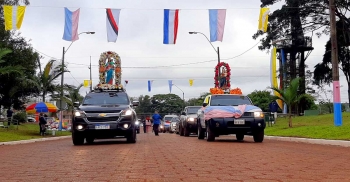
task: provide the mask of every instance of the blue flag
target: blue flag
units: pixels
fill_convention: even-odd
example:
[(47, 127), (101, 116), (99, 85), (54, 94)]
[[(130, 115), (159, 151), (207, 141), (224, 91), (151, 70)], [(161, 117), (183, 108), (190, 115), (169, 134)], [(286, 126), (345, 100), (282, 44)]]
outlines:
[(148, 80), (148, 91), (151, 92), (151, 80)]
[(169, 88), (171, 94), (172, 88), (172, 84), (173, 86), (172, 81), (173, 80), (168, 80)]

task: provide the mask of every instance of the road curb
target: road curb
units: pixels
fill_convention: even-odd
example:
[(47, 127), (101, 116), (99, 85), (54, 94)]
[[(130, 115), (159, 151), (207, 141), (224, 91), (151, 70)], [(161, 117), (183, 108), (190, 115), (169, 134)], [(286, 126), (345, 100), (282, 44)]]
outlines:
[(0, 146), (3, 145), (13, 145), (22, 144), (33, 143), (37, 142), (50, 141), (69, 138), (72, 136), (60, 136), (62, 137), (58, 137), (42, 138), (35, 139), (25, 140), (14, 141), (6, 142), (0, 142)]
[(266, 136), (265, 134), (265, 139), (277, 140), (282, 141), (296, 142), (303, 143), (315, 144), (324, 145), (332, 145), (346, 147), (350, 147), (350, 141), (340, 140), (335, 140), (317, 139), (303, 138), (289, 137), (271, 136)]

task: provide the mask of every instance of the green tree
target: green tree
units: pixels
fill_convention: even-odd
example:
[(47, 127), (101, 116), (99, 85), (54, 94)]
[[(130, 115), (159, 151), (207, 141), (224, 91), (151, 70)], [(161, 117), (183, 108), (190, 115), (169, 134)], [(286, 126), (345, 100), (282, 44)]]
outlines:
[(273, 101), (273, 97), (269, 91), (261, 91), (255, 90), (255, 91), (249, 94), (248, 95), (248, 96), (252, 101), (254, 104), (261, 108), (264, 112), (268, 112), (269, 110), (269, 104)]
[(292, 127), (292, 108), (299, 103), (301, 99), (305, 97), (305, 95), (299, 95), (298, 92), (300, 78), (296, 78), (292, 80), (290, 84), (284, 91), (280, 89), (275, 87), (272, 87), (270, 88), (280, 94), (280, 96), (273, 96), (274, 101), (276, 99), (282, 100), (285, 104), (286, 103), (288, 107), (289, 127)]
[(68, 84), (64, 85), (64, 96), (61, 98), (60, 95), (61, 94), (53, 95), (53, 99), (57, 101), (58, 101), (61, 99), (68, 104), (68, 110), (72, 112), (72, 116), (73, 114), (74, 108), (74, 104), (75, 102), (79, 102), (81, 103), (83, 99), (83, 96), (79, 93), (81, 88), (83, 87), (83, 84), (80, 85), (76, 87), (77, 86), (71, 85), (66, 85)]
[[(350, 44), (349, 37), (349, 33), (347, 30), (345, 33), (344, 29), (349, 30), (350, 26), (349, 27), (350, 24), (348, 24), (343, 21), (338, 21), (337, 24), (337, 32), (338, 54), (338, 58), (340, 71), (341, 69), (344, 74), (347, 82), (348, 88), (348, 101), (350, 104), (350, 50), (349, 48)], [(319, 86), (323, 84), (328, 84), (328, 85), (333, 81), (332, 74), (332, 67), (331, 44), (331, 40), (329, 40), (325, 46), (325, 52), (321, 63), (319, 63), (315, 66), (314, 75), (314, 82)]]
[(151, 97), (148, 95), (140, 95), (138, 99), (139, 103), (139, 105), (136, 109), (137, 114), (141, 114), (139, 115), (145, 114), (149, 114), (154, 112), (153, 110), (152, 112), (152, 108)]
[(8, 74), (13, 73), (23, 74), (23, 67), (19, 65), (11, 66), (1, 66), (1, 63), (4, 63), (3, 57), (12, 52), (10, 49), (1, 49), (0, 47), (0, 75)]
[(183, 108), (184, 104), (183, 101), (178, 95), (174, 94), (156, 94), (158, 95), (154, 95), (151, 99), (152, 104), (151, 108), (154, 110), (158, 110), (160, 114), (161, 114), (180, 113)]
[(186, 103), (187, 106), (202, 106), (203, 103), (206, 96), (211, 94), (207, 92), (204, 92), (203, 94), (202, 92), (198, 98), (193, 98), (189, 99)]

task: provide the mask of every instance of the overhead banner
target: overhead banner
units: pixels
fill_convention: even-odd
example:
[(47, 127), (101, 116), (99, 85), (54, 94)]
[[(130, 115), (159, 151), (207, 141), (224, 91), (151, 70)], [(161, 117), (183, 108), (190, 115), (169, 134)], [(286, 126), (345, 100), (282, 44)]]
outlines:
[(63, 40), (70, 41), (75, 41), (79, 39), (78, 30), (79, 20), (80, 8), (75, 11), (71, 11), (67, 8), (64, 9), (65, 13), (65, 24), (64, 29)]
[(110, 42), (116, 42), (118, 37), (119, 27), (119, 23), (120, 9), (111, 9), (107, 8), (106, 11), (106, 19), (107, 37), (107, 41)]
[(269, 12), (269, 8), (264, 7), (260, 9), (259, 22), (258, 29), (264, 32), (268, 31), (267, 30), (268, 22), (268, 15), (270, 11)]
[(179, 10), (177, 9), (171, 9), (173, 10), (168, 9), (164, 9), (164, 23), (163, 32), (164, 32), (163, 39), (163, 44), (176, 44), (177, 35), (178, 29), (178, 25), (179, 17), (178, 19)]
[(23, 21), (26, 8), (26, 6), (11, 6), (5, 5), (4, 4), (3, 9), (5, 24), (5, 30), (19, 30), (21, 27)]
[(209, 12), (209, 16), (210, 34), (210, 42), (221, 41), (222, 43), (224, 31), (225, 25), (226, 13), (226, 9), (210, 9)]

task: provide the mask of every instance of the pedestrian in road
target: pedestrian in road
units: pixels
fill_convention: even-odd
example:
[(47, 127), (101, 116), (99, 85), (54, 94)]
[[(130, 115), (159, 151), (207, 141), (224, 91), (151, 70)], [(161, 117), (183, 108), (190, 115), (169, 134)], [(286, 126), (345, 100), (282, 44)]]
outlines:
[(144, 133), (146, 133), (146, 128), (147, 130), (146, 126), (147, 128), (146, 123), (146, 119), (143, 115), (141, 118), (141, 119), (143, 126)]
[(43, 136), (45, 135), (46, 127), (44, 126), (48, 123), (47, 122), (45, 118), (43, 113), (40, 113), (39, 121), (40, 131), (40, 135)]
[(12, 121), (13, 111), (11, 108), (12, 107), (8, 108), (7, 113), (8, 127), (9, 127)]
[(156, 136), (159, 136), (158, 131), (159, 133), (159, 126), (161, 123), (161, 116), (159, 115), (157, 110), (156, 110), (152, 117), (153, 123), (153, 129), (155, 133)]

